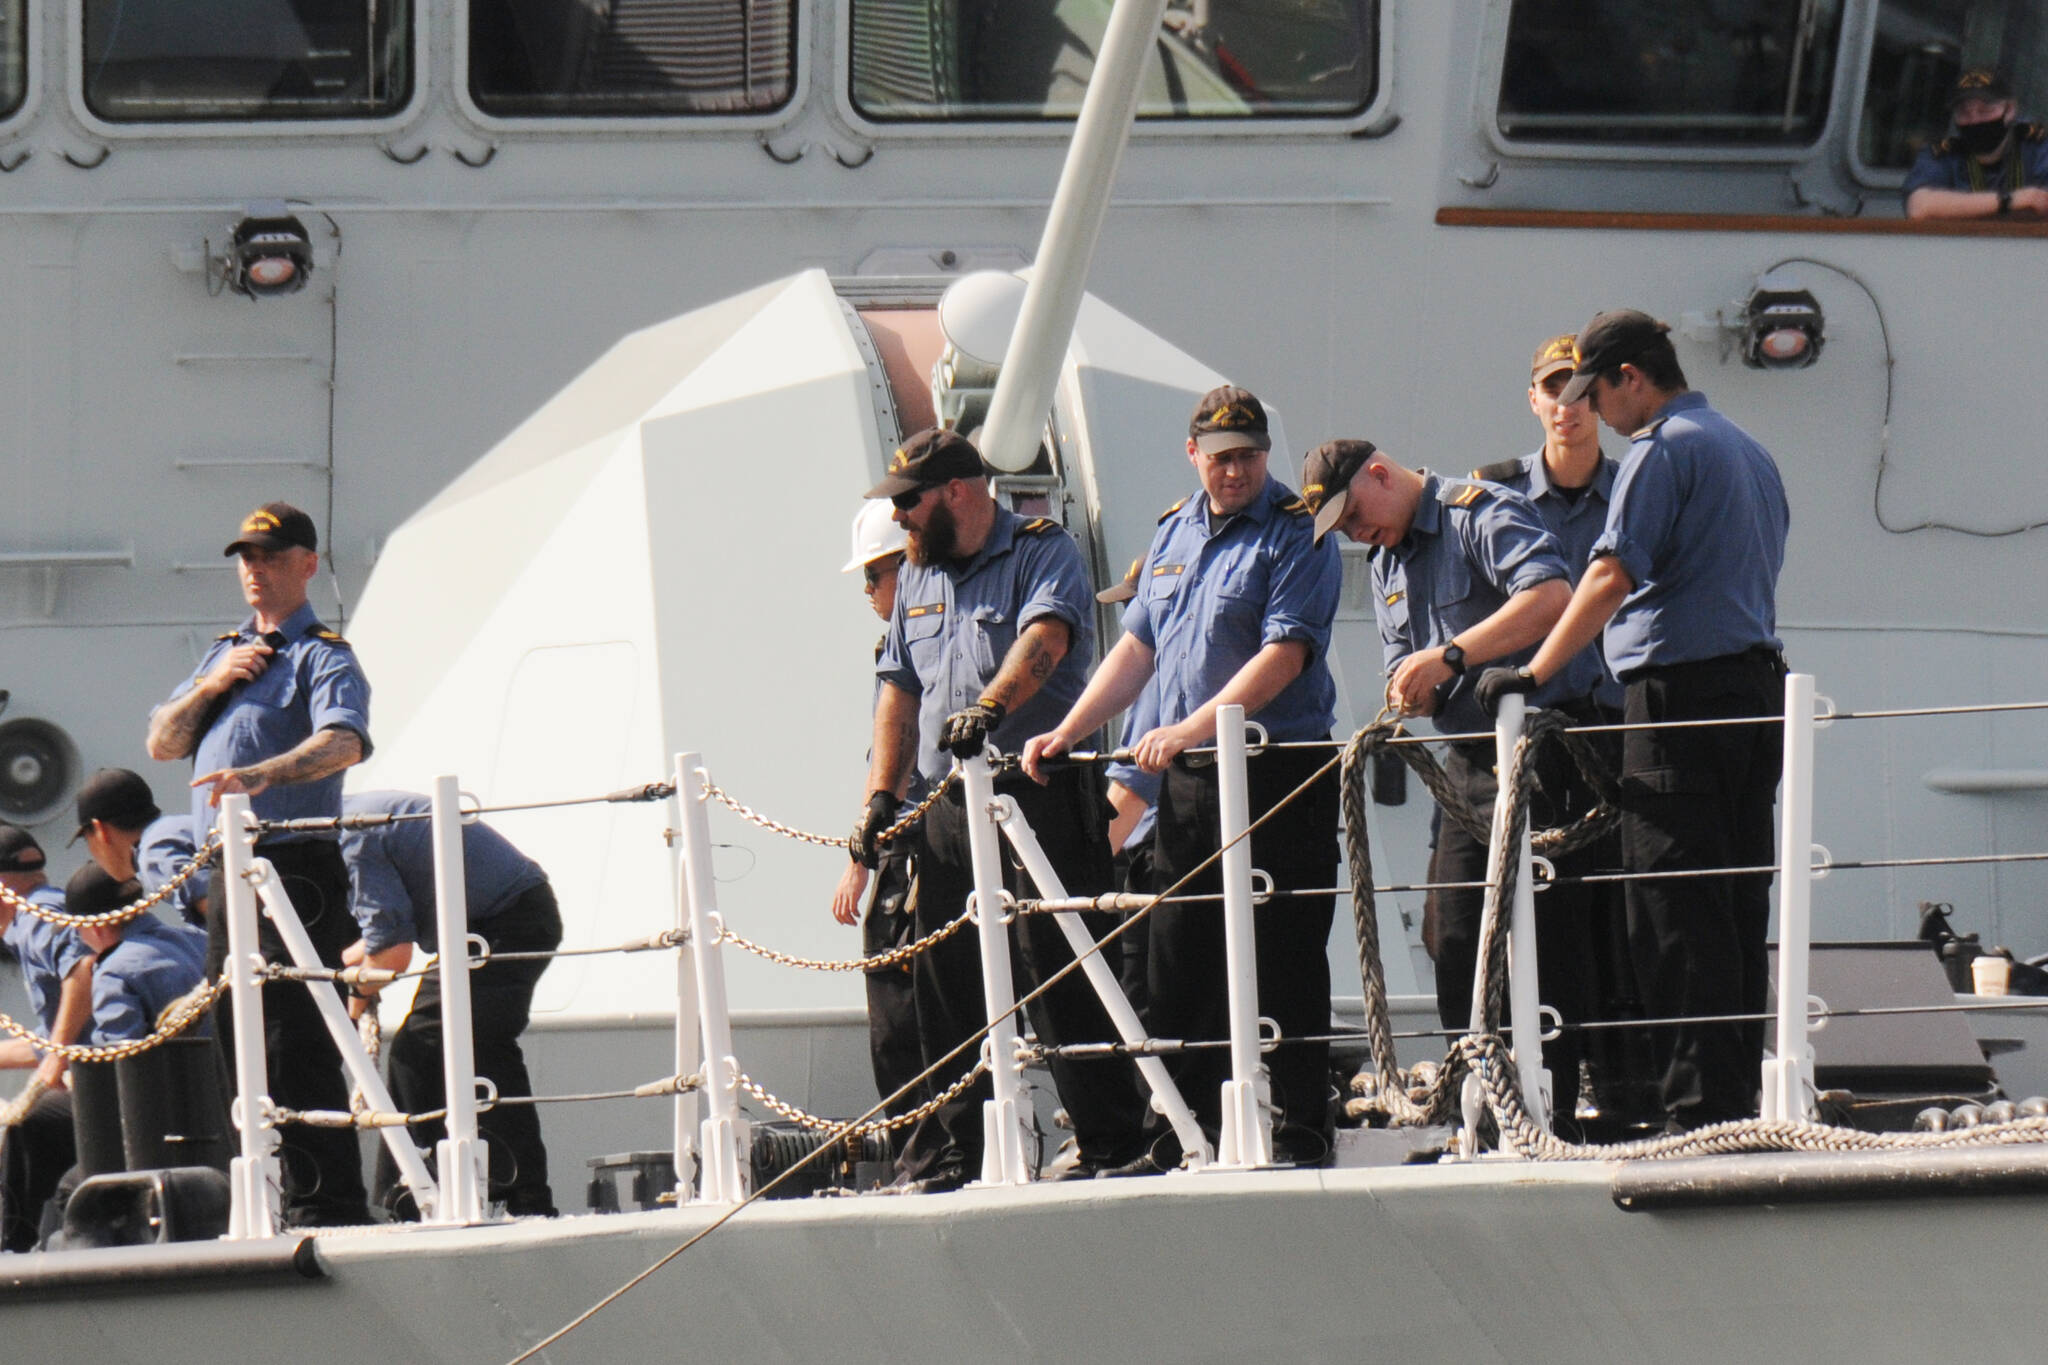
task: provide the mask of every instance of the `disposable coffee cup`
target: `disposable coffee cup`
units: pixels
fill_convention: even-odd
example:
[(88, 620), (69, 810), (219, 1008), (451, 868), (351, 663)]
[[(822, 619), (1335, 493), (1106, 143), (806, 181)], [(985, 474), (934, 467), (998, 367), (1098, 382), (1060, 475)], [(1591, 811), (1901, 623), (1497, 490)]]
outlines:
[(1975, 994), (1982, 996), (2003, 996), (2008, 994), (2012, 961), (2007, 958), (1995, 955), (1983, 955), (1972, 960), (1971, 967)]

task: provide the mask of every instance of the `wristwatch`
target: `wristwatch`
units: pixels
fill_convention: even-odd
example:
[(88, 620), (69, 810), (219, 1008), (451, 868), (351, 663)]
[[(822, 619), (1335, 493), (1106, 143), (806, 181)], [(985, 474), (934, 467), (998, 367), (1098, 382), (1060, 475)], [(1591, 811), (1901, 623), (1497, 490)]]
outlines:
[(1462, 676), (1467, 668), (1467, 661), (1464, 649), (1453, 641), (1444, 647), (1442, 655), (1443, 662), (1452, 672), (1454, 676)]
[(2009, 215), (2012, 209), (2013, 199), (2013, 191), (2008, 187), (1999, 189), (1997, 200), (1997, 213), (2001, 216)]

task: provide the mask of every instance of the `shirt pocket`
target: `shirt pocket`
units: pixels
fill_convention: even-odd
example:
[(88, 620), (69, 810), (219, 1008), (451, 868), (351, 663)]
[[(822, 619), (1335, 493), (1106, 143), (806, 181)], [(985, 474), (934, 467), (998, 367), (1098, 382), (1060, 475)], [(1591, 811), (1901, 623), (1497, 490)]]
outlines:
[[(1457, 555), (1445, 557), (1433, 584), (1435, 600), (1432, 604), (1435, 625), (1442, 642), (1446, 642), (1460, 630), (1473, 624), (1479, 617), (1472, 616), (1469, 601), (1475, 591), (1476, 581), (1467, 562)], [(1423, 647), (1427, 642), (1417, 639), (1417, 648)]]
[(270, 656), (264, 672), (246, 685), (235, 698), (242, 703), (280, 709), (290, 708), (299, 697), (297, 655), (281, 651)]
[(974, 609), (970, 616), (969, 647), (970, 661), (984, 686), (991, 681), (1015, 639), (1016, 627), (1010, 617), (999, 608), (985, 605)]
[(1211, 625), (1212, 639), (1255, 651), (1261, 639), (1268, 598), (1269, 577), (1262, 562), (1233, 565), (1218, 581), (1214, 596), (1215, 607)]
[(928, 680), (933, 677), (941, 655), (946, 609), (943, 603), (909, 608), (905, 615), (904, 636), (911, 666), (922, 677)]

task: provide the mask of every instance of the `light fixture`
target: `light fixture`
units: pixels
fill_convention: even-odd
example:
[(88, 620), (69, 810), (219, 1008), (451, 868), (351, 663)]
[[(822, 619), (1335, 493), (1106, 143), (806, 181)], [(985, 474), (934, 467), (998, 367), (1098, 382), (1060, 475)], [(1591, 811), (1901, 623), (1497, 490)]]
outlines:
[(1815, 296), (1773, 271), (1759, 278), (1743, 306), (1740, 351), (1744, 364), (1757, 369), (1798, 369), (1814, 364), (1825, 342), (1824, 314)]
[(310, 238), (304, 225), (279, 201), (252, 203), (242, 219), (232, 225), (225, 254), (219, 263), (221, 277), (228, 288), (252, 299), (294, 293), (303, 287), (314, 268)]

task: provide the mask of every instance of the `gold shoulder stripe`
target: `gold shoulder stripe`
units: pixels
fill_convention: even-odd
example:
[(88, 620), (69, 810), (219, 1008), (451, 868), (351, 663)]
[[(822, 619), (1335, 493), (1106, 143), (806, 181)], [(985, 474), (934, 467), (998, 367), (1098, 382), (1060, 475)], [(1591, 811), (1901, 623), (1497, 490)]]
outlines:
[(1167, 519), (1177, 513), (1183, 507), (1189, 499), (1184, 497), (1167, 508), (1157, 520), (1162, 523)]
[(1460, 508), (1470, 507), (1486, 496), (1487, 491), (1482, 485), (1474, 483), (1463, 487), (1448, 501), (1448, 505)]
[(1294, 515), (1305, 516), (1312, 515), (1310, 508), (1303, 498), (1298, 496), (1281, 503), (1279, 508), (1282, 512)]
[(1046, 534), (1058, 528), (1058, 523), (1050, 518), (1042, 517), (1035, 517), (1025, 522), (1020, 529), (1026, 533), (1036, 535)]
[(2020, 141), (2038, 142), (2048, 137), (2048, 127), (2039, 122), (2030, 122), (2019, 125)]
[(230, 631), (214, 637), (216, 642), (224, 642), (233, 641), (239, 638), (239, 631)]
[(329, 643), (346, 647), (349, 643), (344, 637), (328, 628), (321, 626), (309, 632), (315, 637)]

